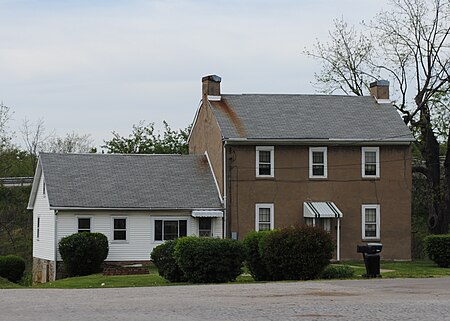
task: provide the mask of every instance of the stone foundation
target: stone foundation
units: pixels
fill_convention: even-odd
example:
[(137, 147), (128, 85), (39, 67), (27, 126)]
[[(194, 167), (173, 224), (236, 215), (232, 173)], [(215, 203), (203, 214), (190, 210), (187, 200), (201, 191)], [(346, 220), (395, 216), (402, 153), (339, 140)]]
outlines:
[(126, 275), (145, 274), (149, 274), (149, 269), (150, 261), (107, 261), (109, 262), (104, 262), (103, 267), (103, 275)]
[(33, 284), (42, 283), (44, 283), (55, 280), (55, 262), (50, 260), (33, 257), (32, 280)]

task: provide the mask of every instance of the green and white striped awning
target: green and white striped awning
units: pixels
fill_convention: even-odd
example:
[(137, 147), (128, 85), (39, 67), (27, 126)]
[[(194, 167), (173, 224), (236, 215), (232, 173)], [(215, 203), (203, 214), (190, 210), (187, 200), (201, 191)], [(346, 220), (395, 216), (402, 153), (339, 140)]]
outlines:
[(304, 217), (309, 218), (339, 218), (343, 217), (343, 214), (333, 202), (304, 202)]

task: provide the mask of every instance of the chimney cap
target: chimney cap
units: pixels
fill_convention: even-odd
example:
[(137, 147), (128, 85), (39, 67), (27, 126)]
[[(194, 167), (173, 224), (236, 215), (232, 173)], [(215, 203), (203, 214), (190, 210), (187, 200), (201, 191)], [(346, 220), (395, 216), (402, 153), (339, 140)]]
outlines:
[(209, 75), (202, 77), (202, 82), (208, 81), (209, 80), (220, 83), (221, 81), (221, 77), (220, 77), (216, 75)]
[(375, 81), (371, 83), (370, 84), (370, 88), (377, 86), (388, 87), (389, 87), (389, 81), (387, 80), (379, 80)]

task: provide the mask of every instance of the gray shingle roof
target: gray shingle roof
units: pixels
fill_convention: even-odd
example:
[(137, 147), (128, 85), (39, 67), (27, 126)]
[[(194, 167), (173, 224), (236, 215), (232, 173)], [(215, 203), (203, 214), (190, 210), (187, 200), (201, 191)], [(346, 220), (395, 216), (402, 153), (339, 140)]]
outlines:
[(72, 207), (79, 208), (105, 208), (154, 209), (183, 209), (220, 208), (221, 206), (215, 182), (205, 156), (191, 155), (139, 155), (99, 154), (57, 154), (41, 153), (40, 162), (45, 178), (49, 201), (52, 208)]
[(413, 137), (396, 110), (391, 104), (380, 104), (372, 97), (341, 96), (333, 95), (298, 95), (276, 94), (253, 94), (231, 95), (225, 94), (220, 102), (210, 101), (224, 138), (229, 139), (237, 138), (258, 139), (300, 139), (305, 140), (312, 139), (383, 141), (412, 141)]

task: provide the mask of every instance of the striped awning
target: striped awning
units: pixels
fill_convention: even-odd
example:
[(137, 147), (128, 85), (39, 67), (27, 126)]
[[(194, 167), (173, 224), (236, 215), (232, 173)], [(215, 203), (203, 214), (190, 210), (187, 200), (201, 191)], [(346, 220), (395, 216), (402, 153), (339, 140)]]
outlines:
[(339, 218), (343, 217), (343, 214), (333, 202), (304, 202), (304, 217), (311, 218)]
[(195, 210), (193, 211), (192, 212), (192, 217), (223, 217), (223, 213), (222, 211), (202, 210)]

